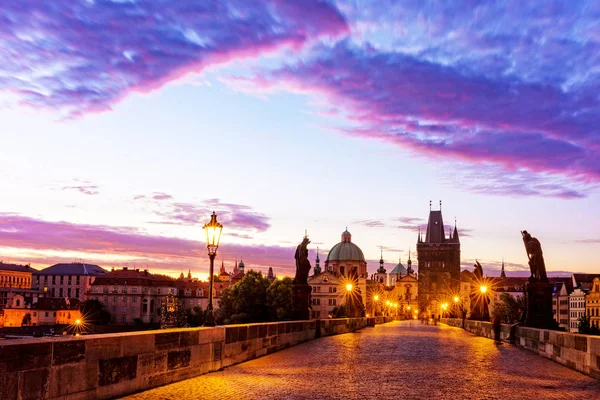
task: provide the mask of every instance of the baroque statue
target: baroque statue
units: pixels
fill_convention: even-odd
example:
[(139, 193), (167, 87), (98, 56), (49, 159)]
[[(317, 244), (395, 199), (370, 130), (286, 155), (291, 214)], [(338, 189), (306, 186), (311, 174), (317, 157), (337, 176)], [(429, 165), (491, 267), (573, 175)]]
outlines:
[(478, 260), (476, 260), (476, 264), (474, 264), (474, 270), (473, 272), (477, 280), (480, 281), (483, 279), (483, 270), (481, 265)]
[(530, 269), (531, 273), (530, 280), (542, 280), (546, 281), (547, 279), (545, 264), (542, 251), (540, 242), (537, 238), (533, 237), (525, 230), (521, 232), (526, 251), (528, 256)]
[(308, 259), (308, 252), (307, 245), (311, 242), (306, 235), (302, 241), (297, 247), (295, 255), (296, 265), (296, 272), (295, 277), (293, 281), (294, 284), (307, 284), (307, 280), (311, 269), (310, 263)]

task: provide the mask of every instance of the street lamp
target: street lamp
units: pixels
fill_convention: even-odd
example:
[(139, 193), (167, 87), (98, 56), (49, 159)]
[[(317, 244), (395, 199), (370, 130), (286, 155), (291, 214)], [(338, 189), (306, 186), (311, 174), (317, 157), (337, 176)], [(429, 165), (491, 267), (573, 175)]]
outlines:
[(486, 285), (482, 285), (481, 287), (480, 285), (480, 290), (482, 294), (485, 294), (486, 293), (488, 288), (487, 287)]
[(374, 303), (377, 303), (379, 299), (379, 295), (375, 294), (373, 297), (373, 314), (372, 312), (373, 317), (376, 317), (376, 304)]
[(346, 291), (346, 304), (348, 309), (348, 313), (349, 317), (352, 317), (352, 306), (350, 296), (353, 289), (353, 285), (352, 283), (348, 283), (345, 285)]
[(209, 299), (207, 309), (207, 315), (204, 326), (215, 326), (213, 307), (214, 261), (219, 244), (223, 225), (218, 222), (216, 213), (213, 211), (210, 222), (206, 223), (203, 227), (206, 233), (206, 239), (208, 254), (210, 260), (209, 277)]

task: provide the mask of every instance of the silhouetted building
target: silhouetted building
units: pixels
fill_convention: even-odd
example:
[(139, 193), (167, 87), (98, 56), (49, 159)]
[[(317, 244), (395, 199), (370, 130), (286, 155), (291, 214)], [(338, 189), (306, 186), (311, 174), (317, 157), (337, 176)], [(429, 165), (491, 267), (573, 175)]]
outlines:
[(97, 265), (77, 262), (71, 263), (61, 263), (53, 265), (40, 271), (36, 271), (33, 275), (34, 280), (33, 287), (45, 292), (47, 297), (62, 298), (76, 298), (81, 301), (85, 300), (87, 292), (90, 290), (92, 284), (96, 278), (104, 275), (108, 272)]
[(417, 244), (419, 297), (422, 304), (426, 304), (430, 312), (436, 315), (439, 311), (439, 303), (447, 300), (460, 291), (460, 242), (457, 228), (455, 223), (454, 231), (446, 234), (443, 221), (440, 201), (440, 210), (430, 210), (429, 218), (424, 241), (419, 231)]

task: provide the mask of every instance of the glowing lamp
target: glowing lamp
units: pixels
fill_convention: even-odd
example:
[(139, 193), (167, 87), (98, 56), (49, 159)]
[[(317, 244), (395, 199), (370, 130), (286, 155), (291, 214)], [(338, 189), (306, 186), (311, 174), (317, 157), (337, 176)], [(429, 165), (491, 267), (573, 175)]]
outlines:
[(481, 293), (485, 294), (486, 293), (488, 288), (486, 287), (488, 286), (482, 285), (480, 288)]
[(206, 223), (203, 227), (205, 231), (206, 235), (206, 241), (209, 255), (215, 255), (219, 245), (223, 225), (218, 222), (216, 213), (213, 211), (210, 222)]
[(374, 295), (373, 299), (375, 300), (373, 301), (378, 301), (379, 300), (379, 296), (378, 295)]
[(456, 296), (454, 298), (454, 302), (457, 303), (458, 303), (460, 299), (458, 298), (460, 297)]
[(347, 283), (345, 286), (347, 292), (351, 292), (353, 289), (353, 284), (351, 283)]

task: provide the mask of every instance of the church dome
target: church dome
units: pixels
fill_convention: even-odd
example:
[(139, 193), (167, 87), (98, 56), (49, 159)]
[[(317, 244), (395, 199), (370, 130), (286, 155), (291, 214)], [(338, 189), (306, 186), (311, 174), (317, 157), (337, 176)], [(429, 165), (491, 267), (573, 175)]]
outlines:
[(358, 246), (351, 242), (351, 234), (347, 230), (342, 233), (342, 241), (334, 246), (328, 253), (327, 262), (338, 261), (355, 261), (366, 262), (364, 255), (362, 251)]

